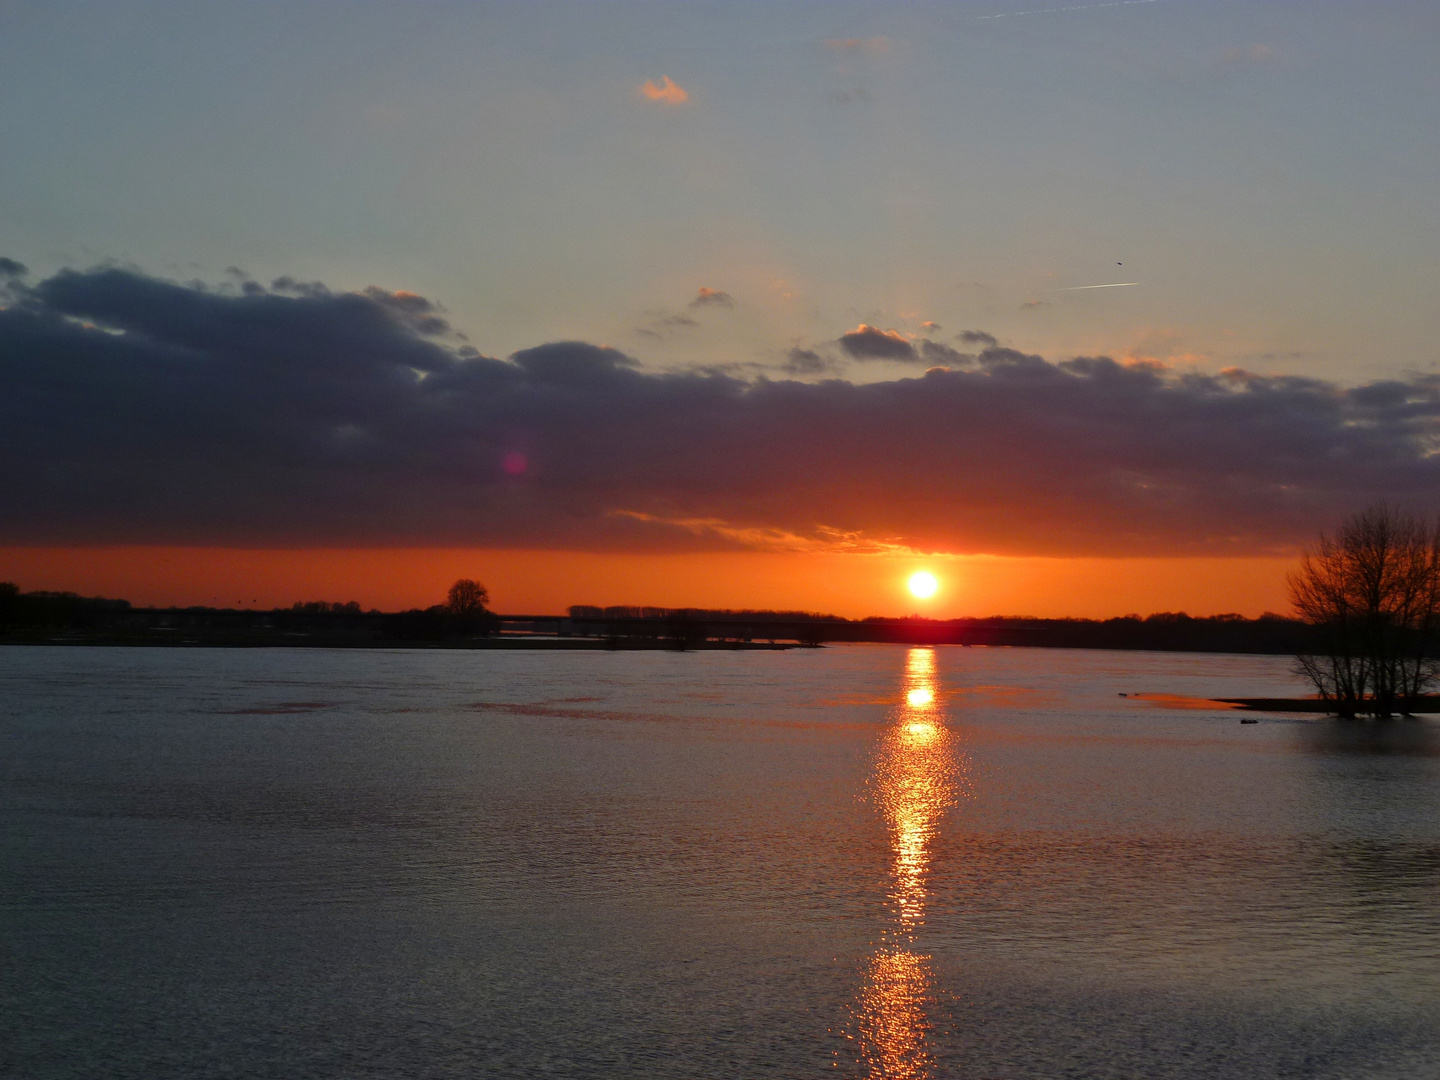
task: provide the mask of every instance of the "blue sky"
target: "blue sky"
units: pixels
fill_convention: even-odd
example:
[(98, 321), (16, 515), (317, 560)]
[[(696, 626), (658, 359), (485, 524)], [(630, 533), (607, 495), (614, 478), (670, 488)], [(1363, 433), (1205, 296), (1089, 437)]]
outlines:
[[(1428, 4), (1215, 2), (894, 4), (331, 2), (45, 3), (0, 1), (0, 252), (42, 273), (111, 260), (168, 278), (219, 282), (232, 265), (265, 282), (282, 274), (347, 290), (373, 284), (432, 297), (479, 351), (494, 356), (566, 338), (613, 345), (653, 368), (724, 366), (745, 374), (779, 366), (792, 347), (815, 350), (861, 381), (895, 374), (887, 364), (847, 364), (833, 342), (860, 323), (952, 343), (956, 331), (981, 328), (1023, 352), (1147, 357), (1213, 372), (1228, 366), (1354, 382), (1436, 367), (1440, 246), (1440, 9)], [(678, 104), (646, 99), (640, 86), (669, 77), (688, 97)], [(690, 306), (701, 287), (725, 291), (734, 303)], [(1139, 281), (1113, 290), (1064, 291), (1069, 285)]]

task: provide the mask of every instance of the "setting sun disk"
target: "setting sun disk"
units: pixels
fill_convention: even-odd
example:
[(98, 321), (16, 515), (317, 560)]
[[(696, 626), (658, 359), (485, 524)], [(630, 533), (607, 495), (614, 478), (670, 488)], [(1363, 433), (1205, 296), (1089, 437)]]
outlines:
[(931, 597), (937, 592), (939, 583), (935, 576), (927, 571), (918, 571), (909, 578), (908, 585), (909, 589), (914, 596), (922, 599)]

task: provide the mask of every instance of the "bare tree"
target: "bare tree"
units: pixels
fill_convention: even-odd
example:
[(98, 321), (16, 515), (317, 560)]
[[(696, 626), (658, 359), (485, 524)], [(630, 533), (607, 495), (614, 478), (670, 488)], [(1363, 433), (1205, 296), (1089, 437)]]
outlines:
[(1296, 671), (1311, 680), (1324, 700), (1333, 702), (1340, 715), (1410, 713), (1417, 699), (1436, 683), (1440, 668), (1432, 655), (1440, 625), (1440, 526), (1382, 505), (1367, 509), (1345, 520), (1333, 537), (1324, 534), (1302, 557), (1300, 568), (1288, 578), (1291, 600), (1300, 616), (1315, 628), (1315, 650), (1296, 659)]
[(463, 618), (473, 618), (485, 612), (489, 597), (488, 590), (481, 584), (471, 579), (459, 579), (449, 588), (446, 607), (450, 614)]

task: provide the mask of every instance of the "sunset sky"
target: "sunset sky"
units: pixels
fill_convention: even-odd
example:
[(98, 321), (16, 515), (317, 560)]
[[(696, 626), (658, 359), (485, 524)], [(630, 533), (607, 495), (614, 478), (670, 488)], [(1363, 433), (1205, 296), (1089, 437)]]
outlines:
[[(927, 3), (104, 2), (0, 1), (0, 580), (157, 602), (271, 605), (318, 598), (392, 607), (434, 604), (457, 575), (481, 578), (501, 611), (555, 612), (572, 603), (804, 608), (841, 614), (1054, 615), (1285, 610), (1284, 570), (1315, 532), (1376, 498), (1433, 513), (1440, 490), (1440, 8), (1432, 3), (1172, 0)], [(941, 582), (923, 602), (903, 586), (921, 568)]]

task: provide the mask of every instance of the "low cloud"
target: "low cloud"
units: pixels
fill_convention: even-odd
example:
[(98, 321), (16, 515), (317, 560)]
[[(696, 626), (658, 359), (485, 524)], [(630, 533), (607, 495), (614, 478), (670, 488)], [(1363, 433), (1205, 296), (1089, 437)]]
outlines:
[(954, 367), (972, 364), (976, 361), (976, 355), (961, 352), (941, 343), (925, 340), (920, 343), (919, 350), (921, 358), (929, 364)]
[(327, 286), (321, 282), (303, 282), (286, 275), (277, 278), (272, 281), (270, 288), (273, 292), (305, 297), (321, 298), (333, 295)]
[(28, 268), (23, 264), (12, 259), (0, 257), (0, 304), (9, 303), (13, 297), (23, 291), (23, 280), (28, 274)]
[(912, 361), (918, 359), (914, 347), (909, 340), (895, 330), (883, 330), (862, 323), (859, 327), (842, 335), (839, 340), (840, 347), (849, 355), (860, 360), (889, 360)]
[(811, 375), (825, 372), (832, 369), (833, 364), (815, 351), (796, 347), (792, 347), (787, 354), (783, 369), (788, 373), (798, 375)]
[(957, 334), (956, 338), (964, 344), (971, 345), (978, 345), (988, 348), (995, 348), (998, 344), (997, 338), (990, 333), (978, 330), (965, 330)]
[(649, 322), (636, 328), (635, 332), (643, 336), (657, 339), (669, 336), (676, 332), (689, 332), (701, 329), (702, 324), (695, 318), (684, 312), (668, 313), (662, 310), (646, 312)]
[(693, 308), (712, 306), (732, 308), (736, 305), (733, 297), (725, 291), (704, 287), (700, 287), (696, 296), (689, 304)]
[[(0, 323), (0, 543), (176, 543), (242, 546), (418, 545), (646, 551), (844, 544), (864, 550), (981, 551), (1005, 554), (1252, 554), (1289, 551), (1347, 512), (1379, 498), (1428, 510), (1440, 482), (1440, 375), (1418, 375), (1357, 385), (1231, 369), (1215, 376), (1159, 363), (1127, 364), (1102, 356), (1058, 360), (991, 346), (955, 369), (871, 382), (785, 380), (723, 372), (651, 373), (617, 350), (584, 342), (554, 342), (495, 359), (462, 344), (434, 301), (403, 292), (322, 288), (205, 289), (114, 268), (63, 272), (17, 290)], [(823, 355), (796, 348), (788, 362), (813, 375)]]
[(639, 88), (642, 95), (649, 100), (672, 106), (678, 106), (689, 100), (689, 94), (668, 76), (663, 76), (659, 84), (648, 78)]
[[(433, 336), (451, 336), (464, 341), (464, 335), (453, 329), (443, 317), (441, 308), (423, 296), (405, 290), (390, 292), (374, 286), (364, 290), (362, 295), (388, 311), (400, 322), (419, 334)], [(301, 292), (299, 295), (330, 296), (329, 290), (318, 284), (306, 288), (319, 290), (315, 292)]]

